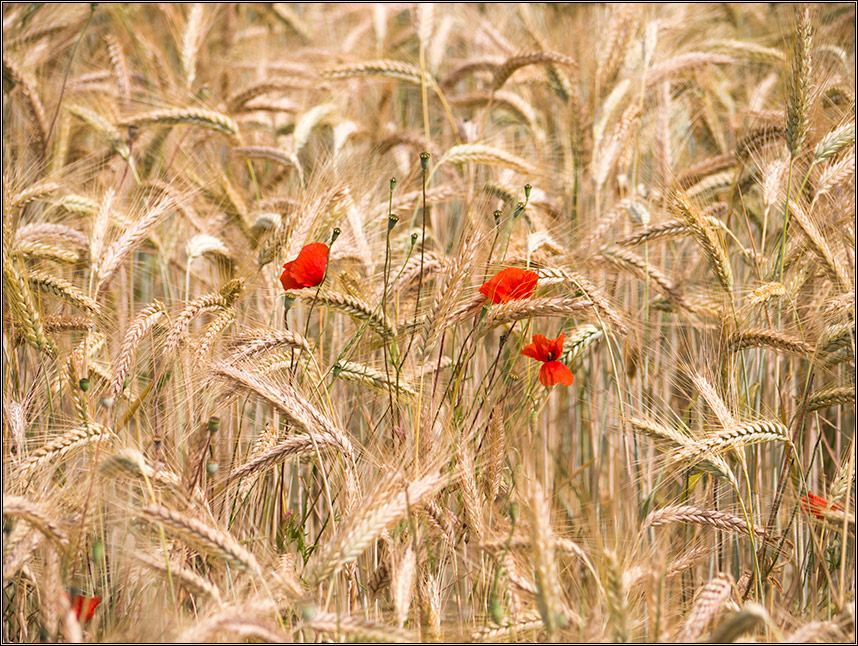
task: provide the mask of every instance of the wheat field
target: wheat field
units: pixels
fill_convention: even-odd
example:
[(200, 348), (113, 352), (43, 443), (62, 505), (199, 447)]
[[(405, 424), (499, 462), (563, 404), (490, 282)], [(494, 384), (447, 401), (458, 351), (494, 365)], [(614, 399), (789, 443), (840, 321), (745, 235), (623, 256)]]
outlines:
[(455, 642), (846, 642), (855, 640), (855, 4), (837, 4), (124, 4), (3, 4), (3, 642)]

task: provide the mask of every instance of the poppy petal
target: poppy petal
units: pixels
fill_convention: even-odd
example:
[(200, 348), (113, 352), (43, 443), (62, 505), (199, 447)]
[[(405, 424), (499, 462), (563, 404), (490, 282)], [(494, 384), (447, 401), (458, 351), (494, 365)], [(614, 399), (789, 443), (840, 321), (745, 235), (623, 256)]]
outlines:
[(525, 346), (520, 353), (521, 355), (529, 357), (539, 361), (543, 361), (537, 347), (536, 343), (532, 343)]
[(825, 499), (808, 492), (807, 496), (802, 496), (800, 500), (802, 504), (802, 508), (818, 518), (822, 519), (825, 518), (824, 512), (830, 510), (836, 511), (840, 509), (840, 505), (836, 503), (830, 503)]
[(86, 599), (86, 603), (84, 623), (89, 622), (93, 618), (94, 614), (102, 599), (99, 595), (94, 597), (90, 597)]
[(560, 336), (553, 340), (549, 341), (548, 356), (549, 360), (554, 360), (559, 358), (562, 354), (563, 347), (565, 335), (565, 332), (560, 334)]
[(553, 359), (550, 355), (551, 341), (544, 336), (539, 334), (533, 336), (533, 341), (537, 348), (539, 355), (538, 360), (545, 362)]
[(569, 368), (560, 362), (556, 361), (548, 361), (542, 366), (539, 372), (539, 377), (541, 382), (545, 387), (549, 387), (558, 383), (569, 386), (573, 383), (574, 376)]
[(297, 282), (292, 276), (291, 271), (294, 261), (291, 261), (284, 264), (284, 270), (281, 275), (280, 280), (284, 290), (300, 289), (303, 286)]
[(495, 276), (480, 287), (479, 292), (494, 303), (502, 303), (527, 298), (532, 294), (538, 281), (538, 273), (518, 268), (508, 268), (498, 272)]
[(305, 246), (301, 251), (296, 259), (293, 263), (290, 272), (295, 281), (305, 287), (312, 287), (318, 285), (324, 279), (328, 256), (329, 251), (328, 246), (322, 243), (312, 243)]

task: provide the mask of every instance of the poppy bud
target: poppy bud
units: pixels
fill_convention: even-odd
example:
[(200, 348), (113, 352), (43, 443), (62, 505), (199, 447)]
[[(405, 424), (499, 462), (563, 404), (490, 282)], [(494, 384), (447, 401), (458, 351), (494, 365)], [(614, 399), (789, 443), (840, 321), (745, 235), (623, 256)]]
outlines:
[(427, 152), (421, 152), (419, 156), (422, 170), (424, 171), (428, 170), (428, 162), (430, 158), (430, 154)]
[(93, 543), (91, 550), (92, 559), (95, 563), (100, 564), (104, 563), (105, 557), (105, 549), (103, 541), (98, 540)]
[(502, 211), (498, 210), (493, 211), (493, 216), (497, 227), (500, 223), (500, 222), (502, 215)]
[(415, 232), (411, 234), (411, 244), (412, 246), (415, 245), (419, 234)]
[(513, 213), (513, 218), (518, 218), (524, 210), (526, 205), (522, 202), (518, 202)]
[(390, 215), (388, 219), (388, 226), (387, 228), (389, 233), (394, 228), (399, 221), (399, 217), (395, 215)]
[(206, 466), (206, 471), (209, 476), (214, 475), (217, 471), (219, 467), (218, 463), (213, 461), (207, 461)]
[(87, 392), (90, 386), (90, 381), (86, 378), (82, 378), (79, 382), (79, 387), (81, 391), (86, 392)]
[(396, 180), (395, 178), (391, 178), (390, 181), (390, 188), (391, 192), (393, 191), (396, 185)]
[(284, 298), (284, 314), (290, 310), (296, 299), (288, 294)]
[(220, 419), (215, 416), (211, 416), (208, 421), (208, 431), (212, 434), (216, 433), (220, 427)]
[(530, 195), (531, 195), (532, 185), (528, 183), (524, 186), (524, 190), (526, 199), (529, 199)]
[(337, 227), (335, 227), (332, 232), (331, 239), (331, 244), (333, 244), (339, 236), (341, 232), (341, 230)]
[(127, 130), (127, 138), (130, 143), (136, 141), (139, 136), (140, 130), (137, 125), (130, 125)]

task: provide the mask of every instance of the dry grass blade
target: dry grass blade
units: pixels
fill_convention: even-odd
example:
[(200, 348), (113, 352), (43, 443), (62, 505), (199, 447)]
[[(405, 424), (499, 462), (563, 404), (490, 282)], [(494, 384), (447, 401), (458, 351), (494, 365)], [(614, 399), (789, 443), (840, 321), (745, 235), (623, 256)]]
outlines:
[(563, 608), (563, 597), (557, 570), (554, 535), (551, 525), (551, 508), (542, 488), (533, 482), (530, 497), (532, 544), (534, 551), (534, 577), (537, 589), (537, 600), (540, 616), (550, 636), (569, 618)]

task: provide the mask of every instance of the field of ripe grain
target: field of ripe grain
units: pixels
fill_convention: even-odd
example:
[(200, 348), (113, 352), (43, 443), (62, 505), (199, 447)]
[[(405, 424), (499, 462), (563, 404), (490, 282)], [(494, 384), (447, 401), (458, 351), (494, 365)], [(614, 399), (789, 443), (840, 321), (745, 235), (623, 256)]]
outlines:
[(7, 642), (693, 642), (834, 642), (855, 640), (855, 4), (603, 4), (3, 3), (2, 639)]

